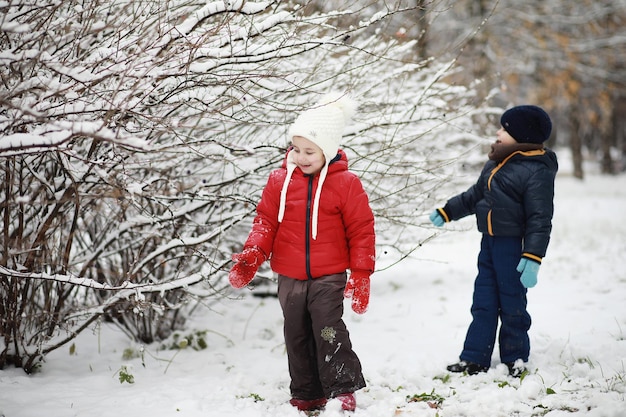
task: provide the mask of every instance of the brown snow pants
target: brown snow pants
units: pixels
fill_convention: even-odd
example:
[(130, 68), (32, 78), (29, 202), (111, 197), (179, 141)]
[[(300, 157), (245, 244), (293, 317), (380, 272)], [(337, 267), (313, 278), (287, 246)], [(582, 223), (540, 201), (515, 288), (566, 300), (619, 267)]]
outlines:
[(353, 392), (366, 386), (360, 362), (352, 347), (347, 328), (342, 319), (343, 313), (343, 294), (346, 282), (346, 272), (304, 281), (293, 279), (282, 275), (278, 275), (278, 296), (284, 318), (284, 332), (291, 383), (290, 387), (292, 397), (305, 400), (324, 398), (333, 398), (342, 393)]

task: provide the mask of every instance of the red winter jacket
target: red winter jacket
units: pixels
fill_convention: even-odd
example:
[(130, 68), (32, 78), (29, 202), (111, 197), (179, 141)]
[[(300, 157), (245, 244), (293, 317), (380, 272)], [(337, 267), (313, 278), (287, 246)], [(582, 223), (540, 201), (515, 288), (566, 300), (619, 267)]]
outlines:
[(327, 176), (322, 186), (320, 201), (317, 238), (313, 240), (311, 233), (312, 204), (319, 179), (319, 173), (313, 176), (304, 174), (299, 168), (295, 168), (288, 189), (284, 216), (282, 222), (278, 222), (280, 195), (286, 174), (286, 156), (281, 168), (272, 171), (262, 194), (250, 234), (244, 247), (257, 246), (270, 258), (271, 269), (276, 273), (300, 280), (312, 279), (327, 275), (344, 272), (348, 267), (353, 271), (373, 272), (375, 264), (375, 244), (374, 217), (369, 204), (368, 197), (358, 177), (348, 170), (348, 161), (344, 152), (340, 149), (337, 156), (329, 165)]

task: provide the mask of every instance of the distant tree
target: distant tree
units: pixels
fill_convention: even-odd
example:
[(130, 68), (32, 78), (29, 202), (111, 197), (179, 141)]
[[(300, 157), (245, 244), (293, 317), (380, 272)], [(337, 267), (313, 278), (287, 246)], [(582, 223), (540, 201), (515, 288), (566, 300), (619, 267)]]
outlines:
[(528, 98), (545, 103), (552, 109), (560, 123), (560, 132), (566, 133), (574, 158), (574, 175), (583, 178), (583, 153), (585, 149), (598, 156), (602, 173), (615, 173), (615, 166), (610, 152), (617, 144), (612, 124), (613, 107), (626, 88), (626, 74), (623, 69), (626, 46), (624, 23), (626, 18), (626, 4), (622, 1), (588, 1), (574, 2), (547, 2), (539, 2), (527, 9), (528, 13), (519, 13), (524, 21), (524, 27), (528, 28), (528, 40), (533, 48), (527, 48), (526, 52), (533, 63), (534, 69), (529, 68), (529, 73), (536, 87)]
[[(626, 93), (625, 57), (626, 53), (626, 3), (622, 0), (606, 0), (602, 1), (532, 0), (521, 2), (509, 0), (458, 0), (450, 10), (438, 19), (439, 27), (431, 29), (440, 38), (436, 46), (440, 48), (450, 44), (458, 44), (462, 51), (458, 61), (463, 68), (477, 68), (457, 75), (459, 82), (466, 85), (479, 81), (484, 84), (482, 91), (499, 91), (498, 97), (504, 105), (532, 102), (542, 105), (553, 115), (558, 143), (570, 146), (573, 155), (574, 175), (580, 178), (584, 177), (583, 168), (584, 152), (588, 151), (593, 158), (597, 156), (602, 172), (613, 173), (625, 157), (619, 141), (620, 127), (615, 124), (615, 111), (620, 108), (619, 101)], [(471, 33), (478, 25), (472, 17), (479, 13), (485, 19), (483, 28), (465, 42), (460, 42), (451, 36)], [(452, 34), (446, 38), (442, 25), (454, 21)]]
[(2, 165), (0, 267), (0, 368), (10, 363), (32, 373), (41, 358), (99, 320), (113, 321), (133, 339), (146, 343), (162, 339), (181, 326), (196, 306), (228, 295), (225, 277), (232, 253), (239, 250), (269, 171), (280, 165), (286, 148), (285, 132), (297, 113), (330, 89), (346, 91), (363, 103), (345, 143), (353, 169), (361, 174), (372, 201), (380, 232), (381, 268), (403, 259), (432, 236), (421, 216), (439, 192), (437, 186), (450, 179), (451, 162), (474, 146), (477, 139), (472, 90), (442, 82), (445, 76), (456, 69), (454, 63), (416, 57), (414, 44), (399, 42), (386, 31), (386, 20), (401, 10), (387, 8), (355, 18), (352, 11), (317, 11), (312, 7), (291, 8), (287, 2), (220, 1), (197, 4), (181, 0), (153, 2), (67, 1), (46, 5), (12, 2), (1, 5), (0, 161)]

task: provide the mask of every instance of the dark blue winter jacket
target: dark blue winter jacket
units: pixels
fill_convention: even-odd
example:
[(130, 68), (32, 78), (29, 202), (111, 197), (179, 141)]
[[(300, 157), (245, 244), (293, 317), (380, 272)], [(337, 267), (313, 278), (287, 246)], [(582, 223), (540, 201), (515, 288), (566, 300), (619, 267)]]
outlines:
[(518, 236), (523, 238), (522, 256), (541, 262), (546, 253), (552, 227), (554, 188), (554, 183), (558, 165), (556, 154), (548, 148), (528, 151), (515, 151), (499, 162), (490, 160), (485, 165), (477, 182), (466, 191), (450, 199), (440, 212), (446, 221), (457, 220), (471, 214), (476, 214), (478, 229), (481, 233), (497, 236)]

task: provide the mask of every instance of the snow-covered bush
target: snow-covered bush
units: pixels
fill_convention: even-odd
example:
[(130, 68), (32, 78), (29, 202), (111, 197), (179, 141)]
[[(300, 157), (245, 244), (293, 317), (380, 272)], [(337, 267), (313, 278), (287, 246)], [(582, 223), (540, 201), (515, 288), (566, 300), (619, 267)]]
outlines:
[[(445, 77), (457, 70), (453, 63), (417, 59), (412, 43), (401, 43), (385, 32), (385, 20), (395, 12), (389, 9), (357, 19), (351, 10), (318, 13), (281, 1), (230, 1), (226, 2), (61, 0), (42, 5), (38, 2), (12, 1), (1, 5), (0, 71), (2, 75), (0, 133), (2, 243), (0, 247), (0, 367), (12, 363), (30, 372), (46, 353), (63, 345), (96, 320), (113, 320), (135, 340), (147, 343), (164, 339), (182, 326), (198, 301), (206, 303), (226, 295), (225, 275), (233, 252), (239, 250), (269, 171), (280, 164), (286, 147), (286, 131), (298, 112), (329, 90), (345, 91), (361, 102), (360, 111), (344, 140), (352, 168), (362, 176), (376, 214), (380, 245), (394, 249), (394, 263), (431, 235), (419, 227), (426, 202), (436, 197), (436, 186), (448, 178), (451, 148), (462, 154), (474, 144), (476, 109), (469, 89), (444, 83)], [(359, 22), (346, 27), (338, 25), (345, 16)]]

